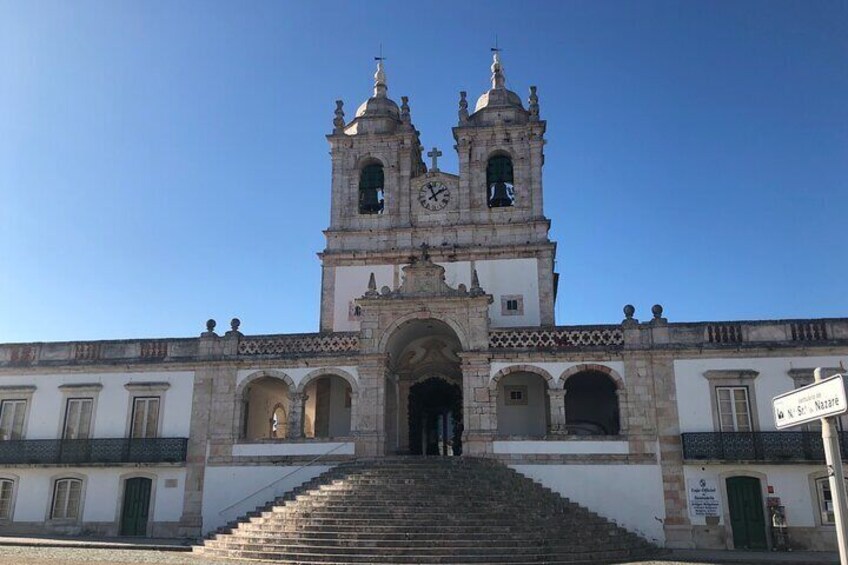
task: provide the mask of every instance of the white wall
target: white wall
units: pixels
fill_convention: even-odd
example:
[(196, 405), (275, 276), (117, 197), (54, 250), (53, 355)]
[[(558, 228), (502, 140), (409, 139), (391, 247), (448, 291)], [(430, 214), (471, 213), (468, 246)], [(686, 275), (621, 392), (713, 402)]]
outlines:
[[(291, 466), (286, 467), (278, 466), (207, 467), (204, 479), (203, 502), (203, 519), (202, 530), (205, 534), (231, 521), (277, 497), (330, 469), (330, 466), (316, 465), (307, 467)], [(226, 508), (234, 504), (233, 508)]]
[[(102, 522), (114, 522), (118, 519), (122, 497), (120, 479), (122, 475), (138, 473), (134, 476), (148, 476), (152, 474), (156, 476), (152, 521), (179, 521), (182, 512), (185, 483), (185, 470), (181, 468), (152, 468), (148, 467), (137, 469), (123, 468), (20, 468), (0, 469), (0, 476), (6, 477), (16, 475), (20, 478), (15, 485), (17, 489), (13, 521), (24, 522), (42, 522), (49, 516), (49, 507), (52, 501), (52, 487), (54, 478), (85, 476), (85, 493), (83, 511), (83, 521)], [(177, 479), (177, 486), (173, 488), (165, 488), (165, 479)]]
[(663, 521), (665, 515), (660, 467), (655, 465), (547, 465), (510, 465), (514, 469), (604, 517), (614, 521), (624, 528), (641, 535), (653, 543), (664, 544)]
[[(492, 327), (537, 326), (540, 322), (540, 310), (538, 280), (538, 260), (531, 258), (517, 258), (513, 259), (481, 260), (474, 263), (482, 288), (495, 298), (489, 310)], [(385, 285), (395, 290), (402, 281), (401, 265), (359, 265), (335, 267), (335, 286), (333, 312), (334, 320), (333, 327), (334, 331), (354, 331), (359, 329), (359, 322), (349, 320), (349, 305), (352, 300), (362, 297), (366, 291), (370, 274), (374, 272), (378, 291)], [(472, 263), (467, 261), (438, 263), (445, 268), (445, 280), (448, 285), (455, 288), (460, 284), (470, 287), (471, 281)], [(523, 295), (524, 316), (503, 316), (501, 312), (501, 295)]]
[(153, 371), (149, 372), (71, 373), (13, 375), (0, 377), (0, 386), (15, 385), (33, 385), (37, 387), (27, 413), (26, 439), (57, 439), (61, 437), (66, 395), (58, 389), (60, 385), (100, 383), (103, 388), (97, 393), (82, 393), (81, 396), (96, 396), (92, 438), (114, 438), (127, 437), (130, 411), (130, 400), (132, 395), (148, 395), (144, 393), (127, 391), (123, 386), (130, 382), (168, 382), (171, 386), (163, 393), (154, 393), (162, 396), (160, 437), (189, 437), (194, 373), (186, 371), (178, 372)]
[(355, 331), (359, 329), (359, 322), (355, 320), (349, 320), (349, 305), (351, 301), (362, 297), (368, 289), (370, 274), (374, 272), (378, 291), (385, 285), (393, 289), (397, 288), (394, 281), (395, 265), (361, 265), (359, 266), (341, 266), (335, 268), (335, 285), (333, 311), (333, 331)]
[[(688, 485), (689, 481), (704, 478), (715, 480), (723, 494), (719, 521), (723, 524), (725, 514), (729, 511), (725, 506), (727, 502), (725, 479), (736, 474), (750, 476), (751, 471), (765, 476), (763, 487), (773, 486), (774, 493), (765, 495), (779, 497), (785, 507), (788, 527), (816, 527), (815, 515), (818, 511), (818, 504), (811, 491), (809, 479), (810, 475), (816, 472), (825, 470), (825, 465), (730, 465), (684, 466), (684, 476)], [(689, 512), (693, 525), (705, 525), (706, 518), (693, 516)]]
[[(507, 375), (501, 379), (498, 385), (499, 389), (497, 400), (497, 435), (532, 436), (544, 436), (547, 431), (548, 410), (546, 406), (546, 394), (547, 382), (541, 376), (531, 373), (516, 373)], [(525, 405), (514, 405), (509, 403), (504, 387), (521, 386), (526, 387), (527, 399)]]
[(709, 370), (725, 370), (742, 369), (758, 371), (759, 375), (753, 381), (756, 399), (756, 406), (759, 418), (759, 429), (763, 431), (775, 430), (771, 401), (774, 396), (794, 389), (794, 382), (787, 372), (791, 369), (812, 369), (819, 366), (826, 367), (838, 367), (841, 360), (848, 367), (848, 357), (825, 356), (821, 357), (782, 357), (760, 358), (710, 359), (674, 360), (675, 379), (681, 432), (701, 432), (714, 431), (709, 383), (703, 374)]

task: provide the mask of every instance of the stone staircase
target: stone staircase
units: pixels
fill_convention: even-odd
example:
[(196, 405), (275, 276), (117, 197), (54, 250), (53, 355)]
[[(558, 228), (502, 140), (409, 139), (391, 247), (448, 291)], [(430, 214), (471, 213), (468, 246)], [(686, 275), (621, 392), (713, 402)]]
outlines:
[(531, 564), (590, 564), (626, 562), (656, 556), (660, 551), (646, 541), (493, 460), (464, 457), (449, 458), (393, 457), (343, 463), (212, 534), (193, 551), (206, 556), (300, 564)]

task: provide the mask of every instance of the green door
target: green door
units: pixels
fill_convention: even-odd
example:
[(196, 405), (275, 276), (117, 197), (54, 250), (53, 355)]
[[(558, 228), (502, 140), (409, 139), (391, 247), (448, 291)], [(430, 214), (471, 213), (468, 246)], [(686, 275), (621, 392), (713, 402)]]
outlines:
[(121, 522), (121, 535), (130, 536), (146, 536), (147, 527), (152, 479), (138, 477), (125, 480), (125, 489)]
[(760, 480), (752, 477), (731, 477), (726, 480), (729, 509), (734, 545), (735, 549), (767, 549), (766, 532)]

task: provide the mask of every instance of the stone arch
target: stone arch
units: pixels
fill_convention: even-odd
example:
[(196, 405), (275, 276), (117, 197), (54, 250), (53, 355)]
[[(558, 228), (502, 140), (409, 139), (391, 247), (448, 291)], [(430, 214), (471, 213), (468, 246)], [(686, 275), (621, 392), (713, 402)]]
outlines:
[[(617, 411), (617, 417), (610, 416), (612, 423), (605, 427), (618, 428), (612, 435), (624, 435), (629, 431), (629, 404), (624, 380), (618, 372), (608, 366), (597, 364), (579, 364), (565, 370), (559, 377), (559, 386), (565, 393), (565, 413), (564, 422), (569, 429), (573, 422), (575, 405), (570, 411), (568, 407), (575, 398), (569, 397), (569, 380), (573, 377), (587, 373), (593, 373), (605, 375), (613, 388), (614, 398), (606, 400), (604, 406), (609, 406), (610, 411)], [(617, 425), (613, 424), (617, 418)], [(583, 419), (578, 416), (578, 420)]]
[(580, 364), (567, 369), (559, 376), (559, 387), (564, 388), (567, 380), (571, 377), (579, 373), (586, 372), (597, 372), (606, 374), (614, 384), (617, 390), (624, 391), (625, 387), (624, 379), (613, 369), (604, 365), (594, 364)]
[(532, 365), (523, 364), (519, 365), (511, 365), (500, 370), (492, 377), (489, 384), (489, 388), (496, 393), (499, 381), (505, 376), (509, 374), (518, 372), (531, 373), (538, 375), (545, 379), (548, 389), (555, 389), (560, 388), (556, 379), (545, 369)]
[(432, 313), (428, 311), (416, 311), (405, 315), (397, 319), (390, 324), (382, 334), (378, 343), (378, 351), (385, 352), (392, 337), (399, 328), (407, 323), (419, 320), (435, 320), (446, 324), (454, 333), (460, 344), (462, 350), (467, 351), (470, 349), (467, 333), (457, 321), (447, 316)]
[(296, 392), (302, 394), (309, 383), (317, 378), (324, 376), (337, 376), (343, 379), (350, 385), (352, 394), (356, 394), (358, 391), (358, 383), (355, 377), (348, 372), (341, 369), (329, 367), (331, 368), (321, 368), (313, 370), (303, 377), (297, 385)]
[(281, 380), (294, 392), (296, 388), (294, 381), (288, 374), (280, 370), (259, 370), (250, 374), (237, 385), (236, 392), (236, 397), (240, 398), (247, 386), (253, 381), (266, 377), (275, 378)]
[(235, 406), (233, 424), (233, 437), (243, 441), (247, 438), (245, 406), (246, 404), (245, 393), (250, 384), (258, 380), (265, 378), (276, 379), (283, 382), (288, 388), (289, 394), (293, 394), (296, 390), (296, 386), (292, 378), (286, 373), (280, 370), (262, 369), (264, 370), (258, 370), (250, 374), (237, 385), (235, 395)]

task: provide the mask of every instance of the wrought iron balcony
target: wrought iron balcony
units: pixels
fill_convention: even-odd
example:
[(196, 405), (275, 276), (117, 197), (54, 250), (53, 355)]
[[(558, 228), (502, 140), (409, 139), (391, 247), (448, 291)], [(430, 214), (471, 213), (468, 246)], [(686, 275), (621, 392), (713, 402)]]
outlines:
[[(720, 432), (682, 433), (683, 454), (685, 460), (744, 461), (757, 461), (773, 463), (824, 461), (824, 451), (820, 432), (785, 432), (776, 431), (772, 432)], [(848, 432), (839, 432), (840, 446), (843, 454), (848, 454)]]
[(108, 464), (131, 463), (181, 463), (186, 461), (187, 438), (115, 438), (111, 439), (46, 440), (22, 440), (0, 441), (0, 464)]

